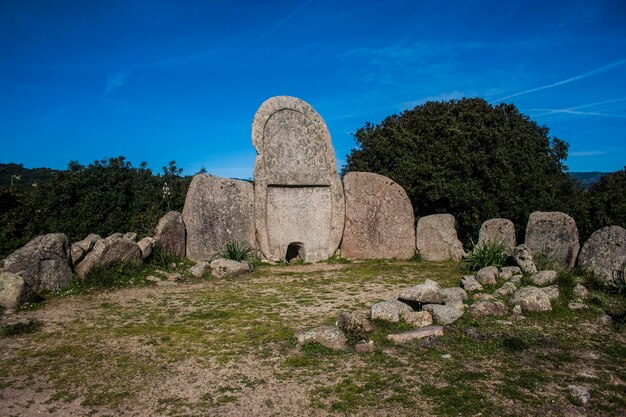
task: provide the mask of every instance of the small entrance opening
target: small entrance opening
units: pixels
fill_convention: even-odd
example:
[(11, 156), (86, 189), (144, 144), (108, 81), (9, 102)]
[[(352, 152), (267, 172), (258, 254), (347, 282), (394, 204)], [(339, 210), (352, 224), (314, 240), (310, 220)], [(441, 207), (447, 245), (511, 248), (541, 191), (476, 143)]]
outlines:
[(299, 242), (291, 242), (288, 246), (285, 258), (286, 262), (305, 261), (305, 254), (304, 245)]

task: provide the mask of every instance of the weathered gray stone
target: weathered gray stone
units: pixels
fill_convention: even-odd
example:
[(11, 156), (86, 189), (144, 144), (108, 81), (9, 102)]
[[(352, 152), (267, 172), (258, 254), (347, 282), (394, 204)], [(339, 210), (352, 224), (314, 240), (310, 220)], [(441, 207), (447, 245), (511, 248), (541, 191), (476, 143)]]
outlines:
[(71, 247), (70, 255), (71, 259), (71, 264), (73, 265), (77, 265), (85, 256), (87, 252), (84, 250), (79, 246), (75, 244), (72, 244)]
[(495, 291), (494, 290), (494, 295), (498, 297), (507, 297), (511, 295), (517, 290), (517, 286), (512, 282), (506, 282), (499, 288)]
[(373, 331), (373, 327), (369, 321), (364, 317), (362, 317), (354, 313), (348, 312), (340, 312), (337, 318), (336, 326), (342, 331), (346, 334), (350, 335), (354, 337), (361, 338), (366, 334)]
[(464, 289), (459, 287), (453, 288), (445, 288), (441, 289), (444, 298), (442, 302), (446, 303), (454, 301), (460, 301), (462, 302), (468, 300), (468, 294)]
[(156, 244), (156, 240), (152, 237), (144, 237), (144, 238), (140, 240), (137, 244), (139, 247), (141, 251), (142, 255), (142, 259), (144, 259), (148, 258), (151, 254), (155, 244)]
[(475, 293), (473, 297), (474, 300), (490, 301), (494, 301), (497, 299), (496, 295), (492, 294), (482, 293)]
[(137, 243), (116, 235), (104, 239), (98, 240), (91, 251), (86, 256), (75, 268), (76, 275), (80, 278), (84, 278), (93, 268), (107, 265), (114, 262), (121, 262), (140, 263), (142, 259), (142, 253)]
[(578, 302), (572, 302), (568, 303), (568, 308), (571, 310), (575, 311), (580, 310), (584, 310), (588, 308), (586, 304)]
[(520, 268), (523, 273), (528, 274), (533, 274), (537, 272), (537, 268), (536, 267), (530, 251), (525, 244), (521, 244), (513, 249), (512, 256)]
[(514, 305), (519, 305), (524, 312), (533, 312), (548, 311), (552, 309), (549, 296), (541, 289), (533, 286), (527, 286), (519, 289), (514, 293), (509, 302)]
[(502, 280), (510, 280), (513, 276), (522, 274), (522, 272), (520, 268), (516, 266), (505, 266), (500, 269), (499, 278)]
[(37, 236), (24, 246), (11, 254), (5, 259), (4, 266), (6, 271), (21, 275), (28, 286), (36, 293), (46, 290), (51, 290), (67, 286), (72, 278), (70, 263), (71, 258), (70, 245), (66, 236), (60, 233)]
[(498, 268), (494, 266), (489, 266), (480, 269), (476, 274), (475, 279), (482, 285), (496, 285), (498, 276), (499, 275)]
[(347, 339), (342, 331), (338, 328), (334, 326), (322, 326), (315, 328), (301, 331), (296, 334), (297, 344), (302, 345), (308, 343), (317, 343), (328, 348), (336, 350), (344, 350), (347, 346)]
[(28, 302), (33, 298), (34, 294), (22, 276), (9, 272), (2, 272), (0, 275), (0, 304), (7, 312), (11, 312), (23, 304)]
[(93, 247), (98, 240), (102, 240), (100, 236), (96, 234), (90, 234), (82, 240), (74, 243), (73, 242), (72, 246), (76, 245), (84, 251), (87, 252), (92, 251)]
[(523, 275), (515, 275), (508, 281), (510, 282), (517, 286), (518, 284), (519, 286), (522, 280), (523, 276)]
[(583, 246), (578, 259), (578, 264), (581, 268), (593, 271), (595, 275), (599, 276), (607, 282), (617, 281), (619, 279), (624, 279), (626, 272), (626, 229), (618, 226), (609, 226), (598, 230), (593, 233)]
[(339, 246), (344, 229), (345, 207), (343, 186), (337, 172), (335, 156), (328, 130), (322, 118), (310, 105), (297, 98), (284, 96), (267, 99), (256, 112), (252, 127), (252, 141), (258, 153), (254, 171), (255, 184), (254, 189), (256, 216), (256, 230), (260, 249), (266, 258), (276, 261), (291, 257), (288, 252), (301, 248), (305, 262), (314, 262), (329, 258)]
[(555, 283), (557, 279), (557, 275), (556, 271), (548, 270), (540, 271), (534, 274), (530, 278), (530, 280), (534, 285), (541, 286), (549, 285)]
[(156, 276), (150, 275), (145, 277), (145, 280), (152, 282), (158, 282), (162, 281), (162, 279)]
[(120, 232), (116, 232), (107, 237), (112, 240), (115, 239), (122, 239), (124, 236), (124, 234)]
[(515, 229), (513, 222), (507, 219), (500, 218), (496, 218), (485, 221), (481, 226), (477, 246), (482, 246), (488, 242), (497, 243), (501, 243), (506, 252), (510, 254), (516, 245)]
[(363, 172), (348, 172), (343, 179), (346, 213), (343, 237), (341, 244), (342, 255), (347, 258), (354, 259), (411, 259), (415, 253), (415, 225), (413, 207), (404, 189), (392, 180), (379, 174)]
[(158, 286), (166, 287), (173, 286), (177, 286), (180, 284), (174, 281), (164, 280), (159, 280), (161, 281), (157, 281), (156, 284)]
[(133, 232), (128, 232), (123, 235), (123, 238), (131, 241), (136, 242), (137, 238), (137, 233)]
[(445, 305), (433, 304), (427, 304), (422, 307), (423, 311), (427, 311), (431, 313), (433, 318), (434, 322), (438, 324), (452, 324), (464, 315), (464, 311), (450, 306)]
[(247, 243), (251, 248), (255, 248), (254, 197), (253, 186), (250, 182), (230, 179), (221, 178), (205, 174), (198, 174), (193, 178), (188, 190), (182, 214), (184, 225), (186, 229), (186, 253), (188, 258), (198, 262), (210, 259), (222, 249), (226, 243), (232, 242)]
[(429, 283), (425, 283), (404, 289), (401, 293), (398, 298), (403, 300), (414, 301), (425, 304), (438, 304), (444, 302), (444, 296), (438, 284), (433, 285)]
[(503, 303), (499, 301), (478, 301), (469, 306), (469, 311), (470, 315), (474, 317), (480, 317), (495, 316), (500, 317), (508, 315), (508, 310), (507, 306)]
[(194, 277), (199, 278), (203, 277), (211, 268), (210, 263), (206, 261), (203, 261), (198, 263), (194, 266), (189, 269), (189, 271)]
[(210, 265), (213, 275), (218, 278), (237, 276), (243, 274), (250, 272), (252, 270), (250, 266), (247, 262), (237, 262), (237, 261), (220, 258), (211, 262)]
[(174, 211), (170, 211), (160, 218), (154, 231), (154, 239), (159, 247), (166, 253), (184, 258), (186, 251), (186, 230), (181, 213)]
[(563, 267), (574, 267), (579, 249), (579, 238), (575, 220), (568, 215), (560, 212), (539, 212), (537, 211), (530, 214), (526, 229), (525, 245), (526, 245), (534, 257), (541, 253), (548, 253), (554, 256), (556, 261)]
[(396, 300), (388, 300), (390, 301), (385, 301), (374, 304), (371, 308), (371, 320), (381, 320), (396, 323), (400, 321), (400, 317), (405, 313), (413, 311), (411, 307), (406, 304)]
[(416, 232), (417, 249), (423, 260), (431, 261), (441, 261), (451, 259), (460, 260), (465, 254), (462, 245), (457, 236), (454, 217), (449, 214), (438, 214), (421, 217), (418, 221)]
[(407, 312), (402, 314), (402, 317), (405, 322), (410, 325), (418, 328), (432, 325), (433, 319), (431, 313), (427, 311), (413, 311)]
[(582, 298), (586, 298), (588, 296), (589, 292), (587, 288), (580, 284), (577, 284), (573, 289), (573, 293), (578, 297)]
[(375, 352), (376, 347), (374, 342), (370, 340), (371, 341), (365, 342), (360, 342), (355, 345), (355, 351), (358, 353), (371, 353)]
[(410, 342), (414, 340), (420, 339), (428, 337), (436, 337), (443, 336), (444, 332), (444, 328), (441, 326), (429, 326), (397, 334), (391, 334), (387, 336), (388, 339), (397, 344), (404, 344)]
[(481, 284), (477, 281), (475, 276), (473, 275), (466, 275), (462, 277), (461, 281), (461, 285), (465, 290), (470, 292), (483, 290), (483, 288)]
[(543, 287), (539, 288), (547, 295), (550, 300), (550, 301), (554, 301), (558, 299), (560, 294), (559, 290), (558, 285), (551, 285), (553, 286)]

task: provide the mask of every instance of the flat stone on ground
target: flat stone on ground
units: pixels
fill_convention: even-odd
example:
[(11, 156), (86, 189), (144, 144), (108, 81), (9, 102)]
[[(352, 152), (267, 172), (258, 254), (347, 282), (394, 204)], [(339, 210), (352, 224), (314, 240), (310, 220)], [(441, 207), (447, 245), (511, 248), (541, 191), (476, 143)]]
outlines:
[(397, 344), (404, 344), (410, 342), (414, 340), (420, 339), (428, 337), (436, 337), (443, 336), (444, 332), (444, 326), (429, 326), (397, 334), (389, 334), (387, 337), (388, 339)]

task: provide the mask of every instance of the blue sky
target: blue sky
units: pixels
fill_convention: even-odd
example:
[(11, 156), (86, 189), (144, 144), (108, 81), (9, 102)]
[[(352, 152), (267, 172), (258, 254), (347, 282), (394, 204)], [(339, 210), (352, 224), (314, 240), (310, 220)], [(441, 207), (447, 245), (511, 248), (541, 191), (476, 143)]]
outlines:
[(0, 162), (20, 162), (29, 167), (65, 168), (71, 159), (85, 164), (104, 157), (124, 155), (136, 165), (145, 160), (155, 171), (172, 159), (190, 175), (203, 167), (217, 176), (251, 178), (255, 153), (249, 133), (255, 111), (264, 100), (275, 95), (295, 95), (310, 103), (326, 119), (340, 166), (354, 144), (351, 133), (364, 125), (430, 100), (480, 96), (493, 103), (510, 102), (571, 145), (567, 164), (572, 171), (615, 171), (626, 166), (626, 6), (623, 1), (333, 1), (315, 0), (293, 1), (70, 1), (2, 0), (0, 8)]

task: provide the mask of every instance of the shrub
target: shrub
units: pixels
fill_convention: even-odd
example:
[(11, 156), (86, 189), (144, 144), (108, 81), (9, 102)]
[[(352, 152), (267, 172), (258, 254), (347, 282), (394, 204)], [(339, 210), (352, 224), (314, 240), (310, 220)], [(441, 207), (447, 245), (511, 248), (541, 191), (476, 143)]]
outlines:
[(557, 255), (554, 251), (549, 249), (544, 246), (539, 252), (533, 256), (533, 260), (538, 271), (547, 270), (551, 270), (556, 269), (559, 267), (557, 259)]
[(255, 250), (251, 247), (245, 242), (229, 242), (224, 245), (222, 250), (218, 252), (217, 256), (222, 258), (236, 261), (240, 262), (245, 261), (252, 265), (257, 265), (260, 261), (256, 255)]
[(481, 245), (474, 245), (472, 241), (473, 248), (469, 254), (462, 259), (462, 264), (465, 271), (470, 272), (477, 271), (484, 267), (491, 266), (500, 267), (504, 265), (508, 257), (503, 245), (501, 242), (492, 241), (488, 241)]

